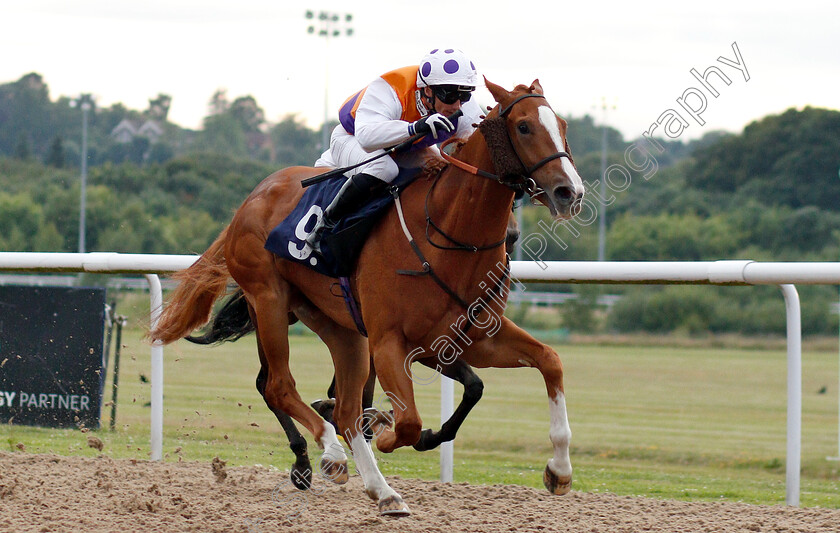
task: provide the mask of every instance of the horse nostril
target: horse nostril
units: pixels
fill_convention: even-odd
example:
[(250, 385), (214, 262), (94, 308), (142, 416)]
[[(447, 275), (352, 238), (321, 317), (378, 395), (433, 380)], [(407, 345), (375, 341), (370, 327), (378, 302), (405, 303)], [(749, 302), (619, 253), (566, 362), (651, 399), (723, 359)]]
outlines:
[(572, 203), (570, 207), (570, 212), (573, 217), (578, 215), (581, 211), (582, 207), (582, 201), (583, 195), (579, 194)]
[(554, 195), (561, 205), (567, 205), (571, 203), (575, 200), (575, 196), (574, 192), (570, 187), (566, 186), (559, 186), (554, 189)]

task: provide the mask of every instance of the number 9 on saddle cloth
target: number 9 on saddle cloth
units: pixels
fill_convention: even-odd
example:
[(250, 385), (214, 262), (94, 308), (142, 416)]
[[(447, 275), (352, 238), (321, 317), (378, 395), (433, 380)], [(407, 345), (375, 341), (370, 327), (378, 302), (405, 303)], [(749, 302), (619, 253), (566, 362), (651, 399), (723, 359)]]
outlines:
[(265, 248), (281, 258), (305, 265), (320, 273), (333, 277), (349, 276), (355, 267), (356, 260), (368, 235), (393, 200), (390, 190), (401, 191), (419, 175), (421, 169), (401, 169), (398, 176), (382, 194), (373, 198), (356, 212), (344, 218), (332, 229), (327, 229), (322, 237), (320, 254), (314, 252), (305, 240), (316, 224), (343, 184), (345, 179), (332, 179), (318, 183), (307, 188), (299, 203), (289, 215), (270, 232), (265, 244)]

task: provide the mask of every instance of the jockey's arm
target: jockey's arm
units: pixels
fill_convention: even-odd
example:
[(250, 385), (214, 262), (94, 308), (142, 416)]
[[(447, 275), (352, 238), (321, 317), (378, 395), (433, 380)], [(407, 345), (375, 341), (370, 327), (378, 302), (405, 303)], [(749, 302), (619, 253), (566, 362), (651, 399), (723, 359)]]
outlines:
[[(362, 148), (369, 152), (390, 147), (411, 138), (407, 127), (409, 123), (400, 119), (403, 111), (399, 98), (391, 86), (383, 78), (378, 78), (368, 86), (356, 111), (355, 126), (355, 136)], [(482, 113), (480, 106), (474, 98), (462, 104), (463, 117), (458, 120), (458, 127), (455, 134), (456, 137), (465, 139), (471, 135), (476, 128), (472, 125), (480, 122)]]
[(402, 106), (396, 94), (389, 84), (383, 78), (376, 78), (367, 88), (357, 109), (355, 120), (355, 136), (362, 148), (369, 152), (389, 147), (409, 139), (408, 122), (401, 120), (402, 112)]
[(457, 138), (466, 139), (473, 133), (476, 127), (472, 125), (480, 123), (482, 115), (487, 114), (482, 112), (481, 106), (477, 102), (475, 96), (461, 105), (461, 110), (463, 115), (458, 121), (458, 126), (453, 136)]

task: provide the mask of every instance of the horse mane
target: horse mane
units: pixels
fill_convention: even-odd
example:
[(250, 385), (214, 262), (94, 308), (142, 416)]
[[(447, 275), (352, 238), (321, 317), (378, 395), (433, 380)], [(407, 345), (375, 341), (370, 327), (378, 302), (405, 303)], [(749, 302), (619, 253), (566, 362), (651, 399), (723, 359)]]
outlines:
[[(426, 178), (427, 179), (438, 176), (448, 165), (446, 161), (440, 158), (432, 157), (425, 160), (421, 173), (418, 179)], [(462, 141), (458, 141), (460, 147)]]
[(498, 116), (485, 118), (479, 125), (478, 129), (483, 136), (492, 159), (496, 173), (502, 181), (512, 181), (518, 177), (524, 175), (526, 171), (512, 144), (506, 128), (506, 118)]
[[(489, 113), (480, 123), (473, 125), (477, 129), (466, 139), (459, 139), (453, 143), (455, 147), (452, 151), (452, 156), (457, 158), (459, 153), (479, 131), (491, 159), (496, 174), (502, 182), (510, 182), (518, 179), (525, 174), (526, 170), (512, 144), (507, 130), (506, 119), (499, 115), (499, 105), (488, 109)], [(531, 92), (529, 88), (523, 85), (518, 85), (515, 91), (518, 89), (524, 92)]]

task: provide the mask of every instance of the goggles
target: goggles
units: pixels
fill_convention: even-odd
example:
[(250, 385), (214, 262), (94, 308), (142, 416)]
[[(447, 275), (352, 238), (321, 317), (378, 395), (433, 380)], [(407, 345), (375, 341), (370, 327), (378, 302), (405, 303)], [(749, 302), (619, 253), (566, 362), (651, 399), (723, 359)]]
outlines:
[(457, 101), (464, 103), (470, 100), (472, 95), (473, 87), (452, 85), (439, 85), (430, 87), (436, 99), (447, 105), (453, 104)]

